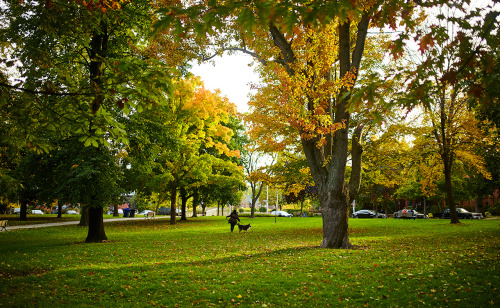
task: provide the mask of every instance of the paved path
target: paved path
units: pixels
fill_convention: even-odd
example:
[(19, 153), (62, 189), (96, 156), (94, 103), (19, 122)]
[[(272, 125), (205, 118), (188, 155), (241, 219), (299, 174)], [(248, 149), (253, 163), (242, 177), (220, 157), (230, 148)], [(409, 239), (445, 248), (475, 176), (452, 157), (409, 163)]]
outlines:
[[(75, 225), (79, 224), (79, 220), (77, 221), (70, 221), (51, 223), (32, 224), (28, 225), (8, 226), (6, 227), (7, 231), (23, 229), (41, 228), (48, 227), (52, 227), (68, 225)], [(134, 220), (144, 220), (147, 218), (143, 217), (135, 217), (133, 218), (129, 217), (127, 218), (116, 218), (104, 219), (104, 222), (111, 222), (115, 221), (124, 222)], [(163, 219), (167, 218), (170, 219), (170, 216), (157, 216), (154, 218), (149, 218), (152, 219)]]

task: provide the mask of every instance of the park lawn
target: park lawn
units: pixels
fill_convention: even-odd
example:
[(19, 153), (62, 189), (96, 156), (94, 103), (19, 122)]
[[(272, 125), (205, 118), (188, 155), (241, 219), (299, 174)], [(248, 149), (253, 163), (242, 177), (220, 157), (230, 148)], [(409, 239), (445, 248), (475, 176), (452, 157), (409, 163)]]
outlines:
[(112, 307), (158, 306), (163, 307), (210, 306), (275, 307), (290, 306), (403, 307), (414, 306), (491, 307), (500, 305), (500, 275), (499, 271), (500, 251), (500, 220), (462, 221), (461, 225), (451, 225), (448, 220), (350, 219), (350, 238), (356, 249), (349, 250), (318, 249), (322, 236), (321, 217), (299, 218), (269, 218), (242, 219), (242, 223), (251, 223), (253, 228), (247, 233), (229, 233), (229, 226), (223, 217), (199, 217), (171, 226), (166, 219), (126, 221), (106, 223), (106, 232), (110, 242), (97, 244), (84, 244), (87, 229), (73, 226), (0, 232), (0, 306), (35, 306), (40, 307), (89, 306)]

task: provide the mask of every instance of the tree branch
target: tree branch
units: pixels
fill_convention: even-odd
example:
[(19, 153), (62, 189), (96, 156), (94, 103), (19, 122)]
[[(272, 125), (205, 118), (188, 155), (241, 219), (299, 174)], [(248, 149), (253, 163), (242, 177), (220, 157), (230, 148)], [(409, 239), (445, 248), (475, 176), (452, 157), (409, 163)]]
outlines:
[(363, 55), (369, 22), (368, 14), (364, 13), (361, 19), (358, 24), (358, 28), (356, 40), (356, 45), (352, 54), (352, 61), (351, 65), (356, 69), (356, 77), (358, 74), (361, 61)]
[(290, 64), (293, 64), (296, 60), (295, 56), (292, 49), (291, 50), (291, 45), (277, 27), (272, 24), (268, 27), (274, 43), (279, 49), (283, 57), (283, 63), (278, 62), (286, 68), (287, 72), (290, 76), (294, 75), (294, 70), (290, 66)]
[(352, 147), (351, 151), (352, 163), (351, 175), (349, 183), (349, 200), (353, 200), (356, 198), (359, 191), (361, 179), (361, 167), (363, 148), (361, 144), (362, 134), (364, 126), (360, 124), (355, 130), (352, 137)]
[[(254, 52), (249, 50), (245, 47), (244, 48), (232, 47), (222, 47), (222, 53), (226, 51), (238, 51), (249, 55), (253, 57), (259, 61), (262, 65), (267, 66), (267, 65), (269, 61), (265, 59), (264, 60), (261, 56)], [(208, 61), (216, 57), (220, 53), (216, 53), (212, 55), (207, 57), (200, 55), (201, 59), (201, 61)]]
[(92, 93), (85, 93), (65, 92), (58, 92), (44, 91), (32, 90), (14, 86), (8, 84), (3, 82), (0, 82), (0, 87), (4, 87), (6, 88), (15, 90), (28, 93), (35, 94), (51, 95), (56, 96), (91, 96), (94, 94)]

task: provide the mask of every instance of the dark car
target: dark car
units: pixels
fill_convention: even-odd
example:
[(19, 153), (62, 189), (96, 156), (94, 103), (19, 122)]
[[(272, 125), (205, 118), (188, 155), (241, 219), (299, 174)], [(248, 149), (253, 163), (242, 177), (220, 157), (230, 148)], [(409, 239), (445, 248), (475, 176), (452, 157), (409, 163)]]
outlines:
[(354, 212), (352, 216), (354, 218), (374, 218), (377, 216), (375, 212), (370, 210), (361, 210)]
[[(484, 216), (480, 213), (478, 213), (470, 212), (463, 208), (456, 208), (457, 214), (459, 219), (482, 219), (483, 217)], [(442, 219), (450, 218), (450, 209), (445, 209), (441, 214), (439, 217)]]

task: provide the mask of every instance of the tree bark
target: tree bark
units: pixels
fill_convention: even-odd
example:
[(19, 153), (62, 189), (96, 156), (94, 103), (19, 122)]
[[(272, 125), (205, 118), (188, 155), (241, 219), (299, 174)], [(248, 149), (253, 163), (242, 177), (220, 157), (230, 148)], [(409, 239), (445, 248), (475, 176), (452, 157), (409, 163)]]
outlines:
[(107, 238), (104, 230), (103, 213), (103, 207), (99, 206), (100, 207), (94, 207), (90, 206), (88, 209), (89, 215), (89, 224), (88, 233), (87, 237), (85, 241), (87, 243), (97, 243), (102, 242), (107, 240)]
[(85, 205), (82, 205), (81, 210), (81, 214), (80, 223), (77, 225), (80, 226), (89, 226), (89, 207)]
[(58, 199), (57, 210), (57, 217), (58, 219), (62, 218), (62, 207), (63, 203), (59, 200)]
[[(357, 195), (361, 176), (361, 162), (362, 148), (359, 142), (361, 136), (362, 126), (356, 130), (352, 150), (353, 166), (350, 183), (346, 185), (345, 174), (348, 155), (349, 129), (350, 113), (346, 110), (350, 100), (349, 89), (343, 87), (335, 100), (330, 100), (333, 123), (342, 123), (344, 127), (334, 132), (326, 146), (317, 149), (315, 140), (308, 140), (302, 139), (302, 146), (314, 181), (318, 189), (323, 218), (323, 240), (320, 247), (327, 248), (351, 248), (348, 235), (348, 223), (349, 201)], [(338, 58), (340, 65), (340, 78), (344, 77), (350, 73), (357, 77), (363, 54), (369, 22), (368, 13), (364, 13), (357, 26), (356, 42), (351, 55), (351, 23), (348, 19), (338, 26), (339, 40), (339, 52)], [(290, 77), (296, 73), (291, 69), (295, 57), (290, 43), (285, 40), (279, 29), (271, 25), (269, 30), (275, 46), (279, 48), (282, 58), (276, 62), (282, 63)]]
[(192, 217), (197, 217), (197, 209), (199, 202), (199, 194), (197, 190), (196, 190), (193, 195), (193, 213)]
[[(254, 218), (255, 216), (255, 208), (256, 202), (259, 198), (262, 191), (263, 185), (263, 183), (261, 183), (260, 187), (257, 192), (256, 185), (258, 184), (256, 183), (252, 184), (251, 185), (252, 192), (252, 196), (251, 213), (250, 218)], [(268, 203), (269, 205), (269, 200), (267, 200)]]
[(479, 197), (478, 196), (475, 200), (475, 212), (479, 212), (483, 214), (483, 215), (485, 214), (483, 208), (482, 203), (482, 199)]
[(21, 199), (20, 202), (20, 221), (27, 221), (27, 209), (28, 201), (26, 200)]
[[(338, 194), (340, 192), (333, 190), (329, 190), (326, 182), (320, 192), (320, 203), (322, 207), (323, 229), (323, 239), (320, 247), (325, 248), (337, 248), (348, 249), (352, 247), (349, 241), (348, 230), (348, 205), (349, 207), (348, 193), (345, 189)], [(335, 192), (339, 195), (334, 196)]]
[(180, 220), (187, 221), (186, 212), (186, 207), (188, 198), (187, 195), (185, 188), (181, 188), (180, 190), (181, 202), (181, 216)]
[(452, 224), (460, 223), (456, 210), (453, 191), (452, 179), (451, 175), (452, 167), (452, 158), (450, 153), (449, 153), (445, 149), (445, 153), (442, 154), (443, 163), (444, 163), (445, 187), (447, 199), (447, 204), (450, 211), (450, 219)]
[(91, 106), (92, 110), (94, 114), (98, 111), (104, 100), (103, 92), (102, 85), (103, 87), (103, 82), (102, 78), (103, 72), (102, 68), (104, 59), (107, 57), (107, 46), (109, 37), (108, 34), (108, 28), (106, 22), (102, 19), (101, 24), (100, 31), (94, 31), (92, 34), (92, 38), (90, 42), (90, 59), (89, 68), (91, 84), (92, 89), (94, 93), (94, 99)]
[(176, 208), (177, 190), (177, 185), (176, 185), (172, 183), (171, 186), (170, 192), (171, 210), (170, 225), (175, 225), (176, 223)]

